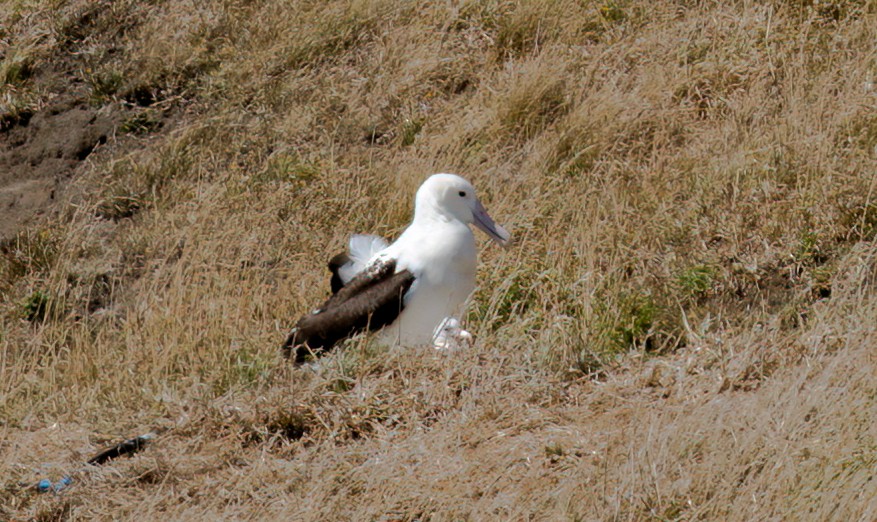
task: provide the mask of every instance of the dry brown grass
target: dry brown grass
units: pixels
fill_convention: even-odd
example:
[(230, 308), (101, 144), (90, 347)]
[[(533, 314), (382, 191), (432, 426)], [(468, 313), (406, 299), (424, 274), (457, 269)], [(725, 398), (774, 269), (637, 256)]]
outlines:
[[(0, 7), (0, 101), (11, 125), (16, 111), (39, 110), (53, 94), (28, 76), (56, 60), (74, 60), (95, 106), (142, 105), (136, 119), (82, 165), (55, 212), (2, 246), (0, 260), (0, 518), (15, 520), (171, 519), (424, 520), (870, 520), (877, 518), (875, 357), (877, 304), (877, 57), (877, 4), (873, 1), (694, 2), (679, 0), (485, 2), (305, 1), (98, 2), (33, 0)], [(492, 212), (519, 240), (506, 252), (483, 243), (479, 279), (468, 319), (475, 346), (449, 355), (422, 349), (386, 351), (358, 338), (314, 368), (293, 369), (278, 353), (291, 321), (328, 292), (323, 263), (354, 231), (395, 236), (409, 220), (412, 193), (426, 174), (457, 171), (475, 182)], [(134, 457), (87, 470), (81, 463), (105, 444), (157, 428), (159, 440)], [(39, 494), (25, 485), (74, 473), (74, 485), (60, 494)]]

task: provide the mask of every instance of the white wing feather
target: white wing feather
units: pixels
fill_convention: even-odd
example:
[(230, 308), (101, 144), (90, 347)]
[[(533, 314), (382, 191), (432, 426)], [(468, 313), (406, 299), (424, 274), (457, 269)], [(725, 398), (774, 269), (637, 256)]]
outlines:
[(350, 237), (349, 244), (349, 253), (350, 261), (344, 265), (340, 267), (338, 271), (343, 283), (346, 284), (358, 273), (363, 270), (372, 258), (379, 252), (387, 248), (388, 244), (384, 239), (376, 235), (364, 234), (355, 234)]

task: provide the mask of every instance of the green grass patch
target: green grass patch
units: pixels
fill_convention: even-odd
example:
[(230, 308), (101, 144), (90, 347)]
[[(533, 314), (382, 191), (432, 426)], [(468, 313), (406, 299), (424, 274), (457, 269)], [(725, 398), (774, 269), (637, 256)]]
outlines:
[(90, 89), (90, 96), (93, 103), (98, 104), (104, 103), (114, 98), (124, 85), (125, 81), (121, 72), (114, 70), (107, 70), (93, 71), (90, 69), (86, 69), (84, 74), (86, 82)]
[(149, 110), (144, 110), (134, 115), (123, 122), (119, 129), (122, 133), (131, 134), (136, 134), (140, 135), (154, 132), (160, 129), (162, 125), (161, 117), (159, 111)]
[(418, 119), (405, 119), (402, 124), (399, 135), (400, 135), (400, 142), (401, 146), (406, 147), (413, 144), (423, 128), (423, 122)]
[(42, 322), (47, 318), (52, 300), (50, 294), (41, 290), (36, 290), (26, 299), (22, 305), (22, 309), (23, 317), (28, 321), (32, 323), (37, 323)]
[(0, 63), (0, 84), (15, 86), (20, 86), (32, 76), (34, 70), (32, 57), (15, 52), (11, 52)]
[(600, 15), (608, 22), (613, 23), (617, 23), (622, 22), (627, 19), (627, 14), (622, 6), (618, 2), (610, 1), (602, 4), (599, 8)]
[(646, 293), (632, 292), (620, 295), (614, 310), (604, 309), (603, 317), (608, 320), (606, 326), (606, 335), (611, 346), (616, 350), (623, 350), (647, 345), (653, 332), (653, 327), (658, 314), (658, 306), (652, 296)]
[(672, 299), (663, 292), (650, 288), (633, 286), (628, 284), (615, 285), (603, 289), (596, 294), (593, 306), (593, 318), (590, 326), (592, 349), (598, 357), (607, 357), (632, 349), (639, 349), (652, 352), (656, 352), (677, 347), (684, 339), (680, 318)]
[(56, 262), (61, 246), (60, 232), (47, 229), (25, 229), (0, 245), (0, 274), (14, 278), (32, 274), (48, 273)]
[(313, 181), (319, 177), (321, 173), (321, 169), (317, 164), (303, 160), (295, 154), (283, 153), (279, 153), (273, 155), (267, 160), (263, 169), (251, 178), (251, 181), (256, 184), (262, 184), (278, 182), (302, 182), (307, 183)]
[(235, 387), (249, 387), (267, 378), (273, 366), (273, 359), (253, 349), (240, 346), (228, 353), (228, 358), (223, 372), (215, 384), (215, 391), (220, 395)]
[(716, 271), (714, 267), (707, 265), (696, 265), (686, 268), (677, 274), (675, 280), (675, 286), (682, 295), (687, 298), (698, 298), (705, 297), (713, 287), (716, 275)]

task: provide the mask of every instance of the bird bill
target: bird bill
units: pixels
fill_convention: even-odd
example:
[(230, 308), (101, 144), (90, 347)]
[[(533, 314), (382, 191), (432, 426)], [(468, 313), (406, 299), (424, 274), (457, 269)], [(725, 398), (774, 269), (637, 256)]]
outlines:
[(510, 234), (501, 226), (495, 223), (486, 210), (480, 201), (476, 201), (475, 208), (473, 212), (474, 222), (475, 226), (487, 234), (492, 239), (501, 245), (506, 246), (509, 242), (511, 238)]

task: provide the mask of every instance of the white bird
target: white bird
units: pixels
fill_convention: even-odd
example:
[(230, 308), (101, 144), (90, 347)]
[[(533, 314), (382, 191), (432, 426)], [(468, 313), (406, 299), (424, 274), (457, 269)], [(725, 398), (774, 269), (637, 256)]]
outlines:
[(510, 234), (494, 222), (478, 199), (473, 186), (462, 177), (452, 174), (436, 174), (429, 177), (416, 192), (414, 219), (396, 241), (389, 245), (376, 236), (354, 235), (350, 241), (350, 254), (338, 254), (330, 261), (332, 296), (318, 309), (300, 319), (283, 346), (285, 353), (299, 362), (330, 349), (339, 341), (363, 330), (380, 330), (383, 342), (408, 346), (433, 343), (447, 328), (448, 320), (461, 311), (467, 299), (474, 289), (477, 253), (474, 235), (468, 225), (473, 224), (501, 245), (509, 244)]
[[(349, 254), (338, 254), (330, 263), (333, 276), (331, 285), (333, 293), (341, 288), (366, 267), (374, 257), (390, 245), (380, 236), (364, 234), (353, 234), (349, 241)], [(454, 317), (446, 317), (439, 323), (433, 335), (432, 344), (436, 349), (445, 350), (451, 350), (467, 346), (471, 344), (473, 337), (471, 333), (462, 328), (460, 321)], [(384, 334), (384, 340), (391, 344), (393, 340), (392, 334)]]

